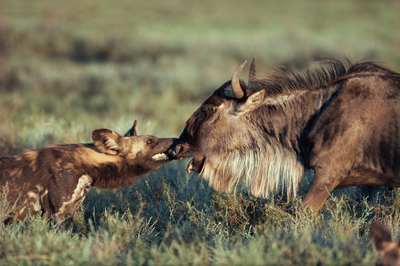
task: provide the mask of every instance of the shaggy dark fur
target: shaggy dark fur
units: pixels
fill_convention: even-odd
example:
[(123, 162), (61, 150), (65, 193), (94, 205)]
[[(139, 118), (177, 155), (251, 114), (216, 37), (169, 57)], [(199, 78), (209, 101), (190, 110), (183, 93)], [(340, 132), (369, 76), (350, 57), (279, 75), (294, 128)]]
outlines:
[[(175, 158), (194, 157), (188, 166), (188, 172), (193, 170), (201, 173), (217, 190), (228, 191), (243, 178), (254, 196), (266, 196), (283, 186), (288, 190), (288, 194), (295, 194), (306, 169), (311, 168), (315, 170), (315, 176), (311, 186), (303, 201), (306, 206), (317, 213), (331, 191), (349, 186), (370, 185), (400, 186), (400, 75), (378, 64), (369, 62), (359, 62), (346, 69), (341, 62), (331, 59), (325, 67), (299, 75), (282, 68), (260, 80), (256, 77), (255, 60), (250, 68), (249, 83), (228, 81), (215, 91), (188, 120), (179, 140), (168, 152)], [(244, 91), (238, 93), (235, 87)]]

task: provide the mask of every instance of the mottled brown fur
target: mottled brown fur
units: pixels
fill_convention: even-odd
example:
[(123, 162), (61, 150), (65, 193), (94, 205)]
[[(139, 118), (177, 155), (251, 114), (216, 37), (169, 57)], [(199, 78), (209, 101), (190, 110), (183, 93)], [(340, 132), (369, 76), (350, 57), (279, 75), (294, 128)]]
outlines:
[(17, 200), (16, 208), (5, 221), (6, 223), (25, 218), (28, 213), (37, 214), (43, 213), (47, 217), (53, 216), (57, 223), (68, 219), (72, 221), (73, 214), (85, 197), (90, 187), (114, 189), (131, 185), (141, 176), (169, 161), (166, 155), (157, 157), (157, 154), (165, 152), (172, 145), (173, 139), (161, 139), (151, 136), (130, 136), (135, 130), (131, 130), (123, 137), (108, 129), (98, 129), (92, 132), (93, 144), (75, 144), (52, 146), (26, 152), (20, 155), (0, 157), (0, 187), (5, 188), (7, 183), (8, 201), (11, 207)]
[(303, 201), (304, 205), (317, 213), (332, 190), (361, 185), (400, 187), (400, 75), (376, 63), (362, 62), (353, 65), (347, 70), (341, 62), (331, 59), (326, 67), (298, 75), (285, 70), (269, 75), (264, 79), (257, 79), (254, 64), (250, 67), (249, 85), (240, 80), (241, 98), (237, 98), (232, 81), (228, 81), (213, 93), (187, 121), (186, 126), (179, 139), (168, 152), (175, 158), (194, 157), (187, 168), (201, 173), (216, 190), (228, 191), (238, 183), (239, 179), (244, 179), (251, 192), (256, 196), (266, 196), (282, 187), (287, 189), (289, 195), (295, 194), (306, 169), (310, 168), (314, 169), (315, 175), (311, 186)]

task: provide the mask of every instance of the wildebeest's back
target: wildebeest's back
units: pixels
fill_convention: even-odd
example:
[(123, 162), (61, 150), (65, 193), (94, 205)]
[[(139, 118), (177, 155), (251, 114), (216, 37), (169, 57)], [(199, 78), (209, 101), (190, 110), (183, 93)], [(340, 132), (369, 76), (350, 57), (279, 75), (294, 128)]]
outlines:
[(376, 71), (377, 73), (354, 74), (341, 80), (341, 88), (333, 98), (324, 105), (315, 120), (310, 124), (305, 137), (309, 154), (308, 158), (310, 167), (317, 168), (323, 165), (324, 169), (319, 169), (326, 172), (328, 176), (334, 176), (340, 178), (348, 176), (337, 188), (346, 187), (360, 184), (396, 186), (400, 185), (400, 101), (400, 77), (397, 73)]

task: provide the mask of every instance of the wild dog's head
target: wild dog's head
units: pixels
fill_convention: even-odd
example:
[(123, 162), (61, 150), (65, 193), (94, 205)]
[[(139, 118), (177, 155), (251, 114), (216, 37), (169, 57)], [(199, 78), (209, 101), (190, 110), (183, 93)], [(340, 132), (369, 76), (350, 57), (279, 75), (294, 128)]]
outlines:
[(158, 138), (153, 136), (144, 135), (139, 137), (136, 133), (136, 119), (131, 129), (123, 136), (109, 129), (95, 129), (92, 134), (93, 143), (99, 151), (105, 154), (118, 156), (124, 158), (129, 164), (133, 164), (144, 170), (148, 170), (149, 171), (159, 167), (164, 164), (170, 161), (170, 159), (166, 154), (166, 152), (173, 143), (174, 139), (170, 138)]

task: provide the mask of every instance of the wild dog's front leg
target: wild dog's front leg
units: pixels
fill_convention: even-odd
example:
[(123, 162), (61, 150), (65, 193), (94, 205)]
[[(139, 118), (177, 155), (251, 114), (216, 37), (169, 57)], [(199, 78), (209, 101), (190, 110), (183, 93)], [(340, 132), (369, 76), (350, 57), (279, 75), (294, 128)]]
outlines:
[(90, 187), (92, 182), (92, 178), (87, 175), (83, 175), (78, 178), (72, 173), (67, 173), (63, 172), (65, 173), (60, 174), (58, 178), (54, 180), (54, 192), (51, 193), (50, 197), (54, 207), (54, 214), (53, 214), (55, 222), (59, 224), (66, 220), (69, 224), (72, 220), (73, 214), (83, 201)]

